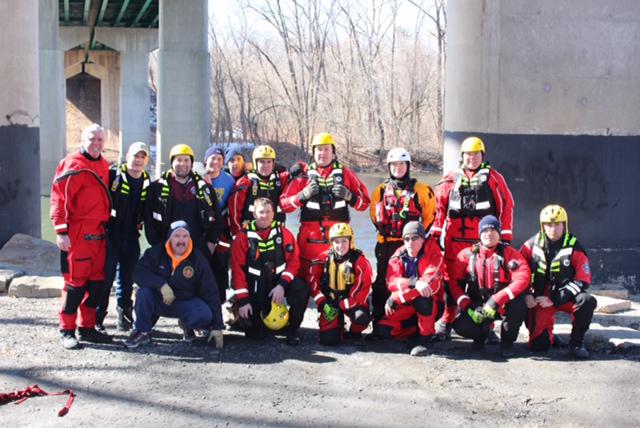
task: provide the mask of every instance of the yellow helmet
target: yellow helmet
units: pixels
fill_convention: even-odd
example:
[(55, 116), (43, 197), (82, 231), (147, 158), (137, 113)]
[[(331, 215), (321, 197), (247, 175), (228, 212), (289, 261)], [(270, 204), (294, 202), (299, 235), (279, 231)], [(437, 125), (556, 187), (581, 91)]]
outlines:
[(544, 236), (543, 223), (558, 223), (562, 222), (565, 226), (565, 233), (568, 233), (568, 216), (566, 210), (562, 206), (553, 204), (544, 207), (540, 213), (540, 224), (541, 232)]
[(335, 149), (336, 145), (334, 137), (331, 134), (324, 132), (320, 132), (314, 136), (311, 143), (311, 147), (312, 149), (317, 146), (322, 145), (330, 145), (334, 146)]
[(345, 223), (337, 223), (330, 227), (329, 234), (329, 239), (332, 240), (336, 238), (342, 237), (346, 237), (350, 239), (350, 246), (353, 250), (355, 247), (355, 238), (353, 230), (349, 224)]
[(253, 150), (252, 157), (253, 166), (254, 170), (257, 170), (257, 161), (260, 159), (271, 159), (275, 161), (276, 157), (276, 153), (274, 149), (267, 145), (259, 145)]
[(193, 151), (191, 147), (185, 144), (179, 144), (174, 146), (173, 146), (170, 152), (169, 156), (171, 163), (175, 156), (182, 155), (187, 155), (191, 157), (192, 163), (193, 161), (195, 156)]
[(485, 147), (483, 142), (480, 138), (473, 136), (474, 137), (469, 137), (465, 139), (462, 143), (460, 150), (461, 153), (470, 152), (476, 152), (481, 151), (479, 152), (485, 153)]
[(270, 312), (262, 317), (262, 321), (267, 328), (274, 331), (277, 331), (282, 329), (288, 325), (289, 317), (289, 313), (288, 309), (285, 305), (276, 303), (272, 301), (271, 304), (271, 308)]

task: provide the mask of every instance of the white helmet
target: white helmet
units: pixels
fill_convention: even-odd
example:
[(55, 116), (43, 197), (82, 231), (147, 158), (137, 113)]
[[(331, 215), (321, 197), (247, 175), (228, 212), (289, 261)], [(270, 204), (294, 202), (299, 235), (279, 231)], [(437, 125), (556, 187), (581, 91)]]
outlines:
[(386, 162), (388, 164), (392, 162), (397, 162), (402, 161), (411, 163), (411, 158), (410, 154), (406, 149), (402, 148), (393, 148), (388, 152)]

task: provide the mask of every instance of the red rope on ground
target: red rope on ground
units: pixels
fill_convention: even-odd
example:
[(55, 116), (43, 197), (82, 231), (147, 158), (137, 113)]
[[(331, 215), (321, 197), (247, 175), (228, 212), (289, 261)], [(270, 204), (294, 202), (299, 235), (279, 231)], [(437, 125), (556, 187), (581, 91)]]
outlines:
[(29, 398), (40, 396), (55, 396), (68, 394), (69, 398), (65, 406), (58, 412), (58, 416), (61, 417), (65, 416), (69, 411), (75, 397), (75, 393), (69, 389), (62, 391), (53, 393), (49, 393), (40, 388), (37, 384), (31, 386), (19, 391), (8, 393), (0, 393), (0, 406), (14, 401), (16, 405), (22, 403)]

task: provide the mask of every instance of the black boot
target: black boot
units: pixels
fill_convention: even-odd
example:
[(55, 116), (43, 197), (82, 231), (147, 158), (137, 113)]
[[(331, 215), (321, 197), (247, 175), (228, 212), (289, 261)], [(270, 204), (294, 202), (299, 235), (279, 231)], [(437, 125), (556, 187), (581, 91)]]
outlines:
[(131, 307), (123, 307), (117, 306), (117, 327), (118, 331), (124, 332), (129, 331), (132, 327), (133, 320)]
[(97, 311), (96, 312), (96, 329), (99, 331), (104, 332), (106, 329), (103, 324), (108, 312), (99, 310)]
[(112, 343), (112, 337), (93, 328), (84, 328), (80, 327), (78, 330), (78, 334), (80, 342), (103, 343)]

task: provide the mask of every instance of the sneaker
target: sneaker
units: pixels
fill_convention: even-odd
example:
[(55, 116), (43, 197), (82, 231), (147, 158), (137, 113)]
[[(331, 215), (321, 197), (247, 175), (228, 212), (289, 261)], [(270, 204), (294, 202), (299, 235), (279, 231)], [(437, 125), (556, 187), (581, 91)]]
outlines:
[(503, 358), (513, 358), (515, 355), (515, 348), (512, 342), (508, 344), (501, 344), (501, 354)]
[(196, 339), (196, 335), (194, 330), (192, 329), (188, 329), (186, 325), (182, 319), (178, 319), (178, 324), (181, 329), (183, 333), (183, 340), (190, 342), (192, 342)]
[(78, 332), (79, 340), (84, 342), (99, 343), (112, 343), (113, 340), (112, 337), (105, 333), (100, 332), (94, 328), (85, 328), (79, 327)]
[(486, 343), (490, 345), (495, 345), (500, 344), (501, 340), (499, 336), (492, 330), (490, 330), (487, 336)]
[(107, 329), (104, 326), (104, 321), (107, 315), (107, 311), (97, 311), (96, 314), (96, 324), (95, 328), (99, 331), (103, 332)]
[(419, 336), (416, 341), (416, 345), (411, 348), (410, 355), (416, 357), (421, 356), (425, 356), (430, 354), (432, 350), (432, 337)]
[(590, 358), (590, 354), (588, 350), (586, 348), (583, 343), (579, 343), (581, 344), (575, 344), (571, 346), (571, 351), (574, 357), (578, 359), (588, 359)]
[(436, 323), (435, 334), (435, 339), (442, 341), (451, 340), (452, 324), (447, 322), (441, 320)]
[(149, 333), (146, 333), (135, 330), (134, 329), (124, 343), (126, 347), (131, 349), (136, 348), (143, 345), (150, 344), (151, 340)]
[(60, 341), (63, 347), (69, 350), (75, 349), (79, 349), (81, 346), (78, 341), (75, 335), (75, 330), (60, 330)]

